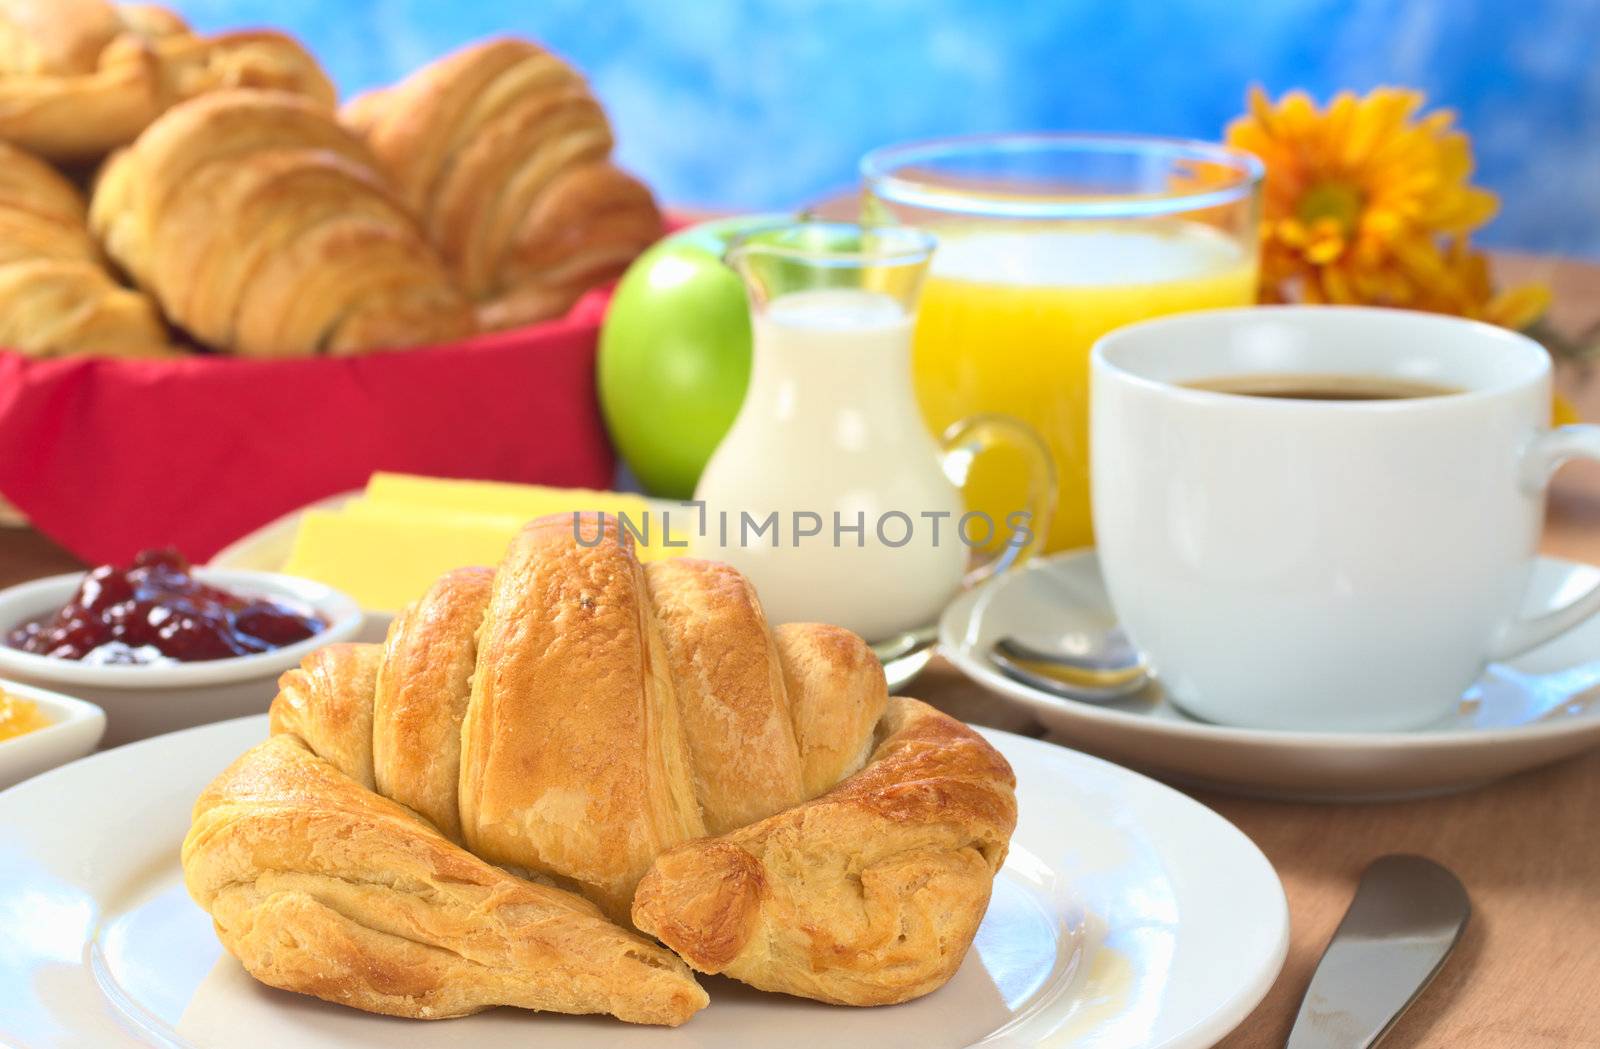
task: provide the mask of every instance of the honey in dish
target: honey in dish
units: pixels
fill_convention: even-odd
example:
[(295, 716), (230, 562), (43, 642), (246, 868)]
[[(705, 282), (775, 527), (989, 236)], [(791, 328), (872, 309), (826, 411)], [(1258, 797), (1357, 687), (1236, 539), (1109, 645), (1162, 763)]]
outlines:
[(8, 740), (47, 727), (50, 723), (34, 702), (15, 697), (0, 689), (0, 741)]
[(1239, 395), (1294, 400), (1321, 401), (1386, 401), (1446, 396), (1463, 392), (1458, 388), (1392, 376), (1324, 374), (1282, 374), (1264, 373), (1213, 378), (1184, 383), (1188, 388)]

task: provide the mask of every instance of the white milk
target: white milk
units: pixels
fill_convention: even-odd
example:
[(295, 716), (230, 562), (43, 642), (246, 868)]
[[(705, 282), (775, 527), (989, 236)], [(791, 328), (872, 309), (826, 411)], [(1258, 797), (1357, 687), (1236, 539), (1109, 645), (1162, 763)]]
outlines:
[[(968, 552), (956, 533), (963, 510), (960, 494), (941, 469), (942, 451), (927, 431), (912, 390), (910, 371), (912, 319), (896, 298), (861, 290), (814, 290), (784, 295), (754, 314), (754, 357), (750, 387), (740, 413), (701, 477), (695, 496), (706, 503), (706, 536), (694, 543), (696, 555), (727, 561), (745, 573), (756, 586), (770, 622), (819, 621), (842, 625), (873, 641), (930, 623), (959, 588)], [(776, 511), (776, 549), (773, 528), (756, 535), (756, 528)], [(862, 523), (862, 531), (835, 531), (835, 513), (846, 528)], [(819, 526), (820, 534), (802, 537), (795, 533)], [(974, 538), (983, 540), (981, 525), (973, 522)]]

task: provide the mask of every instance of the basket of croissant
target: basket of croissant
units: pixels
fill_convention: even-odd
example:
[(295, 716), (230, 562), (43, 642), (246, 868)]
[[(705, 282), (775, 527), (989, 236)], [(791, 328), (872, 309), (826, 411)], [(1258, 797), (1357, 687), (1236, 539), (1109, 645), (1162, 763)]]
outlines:
[[(89, 560), (118, 559), (140, 546), (177, 540), (201, 557), (288, 509), (360, 484), (375, 468), (604, 488), (614, 467), (593, 391), (593, 347), (609, 284), (664, 229), (650, 190), (612, 163), (613, 137), (606, 115), (578, 71), (537, 44), (495, 39), (447, 55), (389, 87), (340, 103), (335, 88), (314, 57), (291, 37), (267, 30), (200, 34), (161, 6), (87, 0), (0, 0), (0, 448), (0, 491), (42, 530)], [(185, 515), (199, 493), (227, 492), (214, 513)]]
[(504, 1005), (555, 1012), (609, 1014), (634, 1023), (679, 1025), (709, 1003), (693, 973), (720, 973), (758, 989), (852, 1006), (891, 1005), (935, 991), (955, 974), (974, 938), (1016, 824), (1015, 779), (1007, 761), (976, 731), (914, 699), (887, 697), (882, 667), (859, 637), (831, 625), (789, 624), (770, 630), (751, 585), (731, 566), (682, 558), (643, 565), (614, 519), (558, 514), (524, 527), (497, 568), (453, 570), (393, 622), (384, 644), (331, 644), (283, 676), (270, 713), (270, 737), (238, 758), (199, 797), (181, 854), (186, 884), (228, 951), (260, 982), (371, 1012), (431, 1020)]

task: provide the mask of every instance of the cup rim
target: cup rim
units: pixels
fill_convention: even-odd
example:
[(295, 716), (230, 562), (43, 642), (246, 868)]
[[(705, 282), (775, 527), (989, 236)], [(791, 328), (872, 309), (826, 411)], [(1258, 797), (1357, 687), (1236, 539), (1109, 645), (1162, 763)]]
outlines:
[[(737, 233), (729, 239), (723, 260), (731, 265), (744, 255), (759, 254), (826, 267), (908, 266), (923, 263), (932, 257), (938, 242), (932, 233), (912, 226), (885, 224), (871, 224), (845, 220), (831, 220), (804, 215), (784, 222), (763, 223)], [(831, 248), (768, 242), (762, 239), (783, 233), (810, 230), (851, 235), (868, 242), (878, 240), (885, 250)]]
[[(1551, 372), (1550, 356), (1543, 346), (1527, 335), (1470, 318), (1390, 307), (1316, 304), (1281, 304), (1197, 310), (1134, 322), (1107, 333), (1095, 342), (1090, 352), (1092, 370), (1117, 376), (1118, 380), (1182, 401), (1198, 404), (1232, 405), (1241, 410), (1288, 412), (1331, 412), (1365, 414), (1387, 414), (1451, 408), (1499, 398), (1547, 380)], [(1441, 396), (1383, 400), (1306, 400), (1263, 397), (1190, 387), (1143, 374), (1112, 358), (1122, 344), (1165, 334), (1177, 337), (1197, 324), (1224, 322), (1229, 320), (1262, 321), (1272, 318), (1317, 318), (1310, 323), (1357, 324), (1378, 321), (1424, 329), (1472, 332), (1474, 337), (1502, 343), (1507, 350), (1521, 353), (1528, 370), (1517, 378)]]
[[(141, 665), (93, 665), (22, 651), (0, 641), (0, 675), (35, 682), (132, 691), (177, 689), (238, 683), (274, 676), (297, 665), (304, 656), (326, 645), (350, 640), (363, 625), (363, 612), (353, 597), (313, 580), (271, 572), (194, 566), (192, 570), (197, 578), (254, 593), (284, 597), (308, 605), (327, 620), (327, 628), (294, 644), (265, 652), (211, 661)], [(0, 590), (0, 629), (7, 631), (24, 619), (59, 606), (69, 597), (86, 573), (72, 572), (28, 581)]]
[[(868, 151), (859, 162), (859, 173), (869, 193), (888, 202), (960, 215), (1014, 219), (1122, 219), (1181, 214), (1234, 203), (1253, 194), (1266, 176), (1263, 161), (1250, 152), (1227, 145), (1186, 138), (1142, 134), (1046, 131), (989, 133), (949, 136), (891, 144)], [(1120, 194), (1089, 198), (1063, 198), (1059, 195), (1018, 193), (999, 198), (935, 185), (896, 173), (908, 164), (956, 155), (980, 153), (1018, 154), (1050, 152), (1188, 158), (1233, 168), (1237, 176), (1224, 185), (1195, 190)]]

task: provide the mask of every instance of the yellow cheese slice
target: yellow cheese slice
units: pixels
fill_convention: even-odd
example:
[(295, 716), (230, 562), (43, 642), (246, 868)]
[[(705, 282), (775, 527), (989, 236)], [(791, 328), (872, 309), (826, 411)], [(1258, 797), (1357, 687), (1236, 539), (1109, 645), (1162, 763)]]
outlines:
[(548, 514), (584, 510), (604, 511), (609, 514), (626, 513), (634, 521), (640, 520), (650, 505), (643, 496), (627, 493), (576, 488), (558, 488), (501, 482), (449, 479), (380, 472), (372, 475), (364, 492), (364, 500), (372, 504), (414, 506), (451, 510), (472, 514), (509, 515), (525, 522)]
[[(284, 572), (323, 582), (349, 594), (367, 611), (394, 612), (419, 597), (438, 576), (451, 569), (471, 565), (496, 565), (518, 530), (533, 517), (582, 509), (625, 514), (634, 522), (642, 522), (651, 505), (642, 497), (625, 493), (571, 490), (482, 482), (447, 481), (379, 473), (363, 495), (336, 509), (309, 509), (302, 515)], [(640, 558), (648, 561), (681, 554), (683, 550), (661, 548), (655, 534), (660, 524), (652, 522), (652, 546), (639, 546)]]

